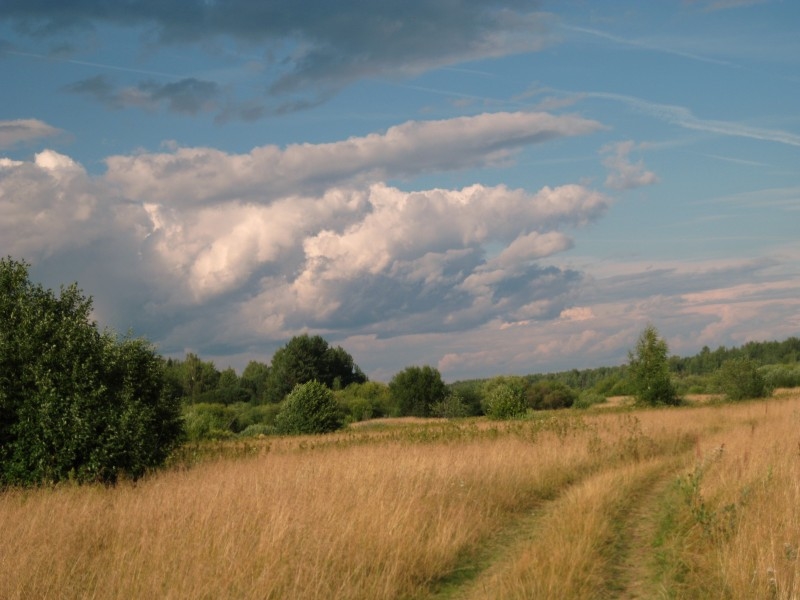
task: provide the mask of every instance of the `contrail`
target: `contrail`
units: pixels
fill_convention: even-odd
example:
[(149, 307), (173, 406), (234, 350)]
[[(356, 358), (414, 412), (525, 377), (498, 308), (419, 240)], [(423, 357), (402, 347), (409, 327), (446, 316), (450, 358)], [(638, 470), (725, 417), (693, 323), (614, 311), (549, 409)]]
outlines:
[(40, 60), (61, 62), (78, 65), (109, 70), (161, 77), (169, 79), (179, 79), (183, 76), (168, 73), (139, 69), (123, 67), (113, 65), (73, 59), (56, 57), (14, 50), (6, 50), (5, 53), (25, 57), (35, 58)]
[(789, 132), (748, 126), (733, 122), (698, 118), (686, 107), (656, 103), (634, 97), (621, 94), (598, 92), (586, 92), (585, 96), (623, 102), (644, 113), (688, 129), (716, 133), (724, 135), (769, 141), (795, 146), (800, 146), (800, 135)]

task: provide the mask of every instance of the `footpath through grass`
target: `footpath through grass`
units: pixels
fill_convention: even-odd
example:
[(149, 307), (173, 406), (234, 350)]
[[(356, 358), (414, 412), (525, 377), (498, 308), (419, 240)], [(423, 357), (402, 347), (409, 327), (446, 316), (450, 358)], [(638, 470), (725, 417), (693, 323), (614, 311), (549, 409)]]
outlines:
[(778, 398), (748, 404), (615, 412), (541, 414), (531, 421), (500, 423), (477, 421), (424, 423), (354, 429), (323, 437), (277, 438), (185, 448), (170, 469), (133, 484), (12, 490), (0, 494), (0, 598), (332, 598), (369, 600), (376, 598), (792, 598), (800, 596), (798, 557), (800, 549), (800, 394), (793, 392)]

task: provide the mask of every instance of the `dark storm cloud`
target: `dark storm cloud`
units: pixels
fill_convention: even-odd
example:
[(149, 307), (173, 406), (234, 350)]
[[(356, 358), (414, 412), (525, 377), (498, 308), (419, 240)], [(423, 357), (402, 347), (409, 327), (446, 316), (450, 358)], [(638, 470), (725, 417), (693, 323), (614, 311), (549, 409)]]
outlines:
[[(32, 35), (41, 35), (104, 23), (139, 27), (148, 31), (148, 37), (163, 44), (198, 43), (221, 37), (263, 46), (265, 55), (274, 55), (274, 71), (268, 85), (271, 94), (280, 98), (269, 112), (297, 110), (323, 102), (342, 87), (359, 78), (373, 76), (401, 77), (416, 74), (435, 67), (476, 59), (538, 50), (549, 41), (548, 18), (533, 12), (537, 3), (526, 0), (453, 0), (445, 3), (422, 0), (379, 2), (368, 0), (295, 2), (287, 0), (265, 2), (257, 0), (132, 0), (127, 2), (39, 0), (7, 0), (0, 17), (12, 20), (19, 31)], [(236, 116), (236, 109), (227, 113)]]
[(217, 108), (220, 91), (218, 84), (193, 78), (186, 78), (172, 83), (162, 84), (151, 81), (143, 82), (132, 88), (116, 87), (108, 77), (99, 75), (67, 85), (64, 90), (69, 92), (88, 95), (110, 108), (118, 109), (132, 107), (155, 110), (163, 105), (171, 112), (192, 115)]

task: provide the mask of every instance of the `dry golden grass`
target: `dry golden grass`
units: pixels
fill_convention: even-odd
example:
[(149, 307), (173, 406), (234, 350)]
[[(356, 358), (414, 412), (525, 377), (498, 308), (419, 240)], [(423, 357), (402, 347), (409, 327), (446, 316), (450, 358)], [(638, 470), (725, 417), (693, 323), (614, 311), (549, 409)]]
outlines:
[[(186, 450), (172, 468), (138, 482), (108, 488), (88, 486), (6, 491), (0, 495), (0, 598), (305, 598), (544, 597), (575, 598), (607, 597), (631, 587), (620, 567), (641, 541), (633, 534), (638, 516), (629, 508), (645, 500), (656, 511), (673, 511), (672, 527), (660, 533), (670, 539), (671, 561), (651, 576), (689, 598), (691, 590), (723, 585), (731, 598), (760, 597), (752, 591), (775, 593), (776, 598), (798, 597), (797, 557), (800, 530), (797, 427), (800, 395), (788, 395), (768, 403), (599, 414), (581, 417), (568, 413), (508, 424), (484, 422), (403, 424), (399, 427), (368, 428), (315, 438), (280, 438)], [(737, 506), (735, 527), (723, 534), (707, 535), (683, 489), (671, 486), (674, 499), (646, 495), (657, 481), (683, 480), (703, 464), (699, 495), (720, 516), (731, 502)], [(499, 538), (513, 551), (486, 553)], [(489, 568), (468, 570), (482, 555)], [(692, 561), (692, 569), (669, 569), (682, 561)]]

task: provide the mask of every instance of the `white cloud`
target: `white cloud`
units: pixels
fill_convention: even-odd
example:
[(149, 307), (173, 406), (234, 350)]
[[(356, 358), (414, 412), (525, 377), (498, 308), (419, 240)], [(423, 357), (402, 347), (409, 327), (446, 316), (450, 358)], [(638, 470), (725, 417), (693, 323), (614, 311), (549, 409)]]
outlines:
[(88, 175), (82, 167), (66, 156), (49, 149), (35, 155), (34, 161), (5, 161), (0, 169), (0, 250), (4, 254), (33, 258), (49, 256), (66, 248), (83, 246), (109, 230), (114, 214), (100, 201), (104, 193), (101, 186)]
[(605, 181), (606, 187), (616, 190), (626, 190), (653, 184), (658, 182), (658, 178), (654, 172), (647, 170), (641, 160), (636, 163), (630, 162), (629, 155), (633, 150), (640, 149), (641, 145), (637, 145), (631, 140), (604, 145), (599, 152), (604, 156), (603, 163), (610, 171)]
[(561, 137), (590, 134), (603, 128), (599, 123), (572, 115), (555, 116), (546, 113), (503, 112), (436, 121), (411, 121), (390, 128), (385, 132), (325, 144), (293, 144), (284, 149), (273, 146), (263, 146), (241, 155), (232, 155), (210, 148), (180, 148), (168, 153), (108, 157), (106, 179), (117, 186), (125, 197), (147, 202), (186, 206), (230, 200), (265, 203), (289, 195), (322, 193), (330, 187), (418, 175), (424, 173), (492, 164), (505, 159), (523, 147)]
[(11, 148), (19, 144), (30, 142), (41, 138), (58, 136), (64, 133), (59, 129), (53, 127), (38, 119), (18, 119), (16, 120), (0, 121), (0, 149), (6, 149)]

